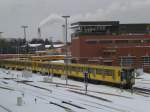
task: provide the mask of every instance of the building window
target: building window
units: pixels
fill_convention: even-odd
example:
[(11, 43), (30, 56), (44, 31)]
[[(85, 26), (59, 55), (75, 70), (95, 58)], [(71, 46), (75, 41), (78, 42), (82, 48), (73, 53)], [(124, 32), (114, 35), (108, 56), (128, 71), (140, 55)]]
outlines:
[(142, 41), (145, 43), (150, 43), (150, 39), (146, 39)]
[(134, 63), (134, 57), (128, 56), (123, 56), (125, 57), (120, 57), (120, 66), (132, 66)]
[(150, 56), (146, 56), (142, 57), (142, 62), (143, 66), (150, 66)]
[(141, 40), (129, 40), (129, 43), (133, 44), (131, 43), (135, 44), (134, 43), (136, 44), (141, 43)]
[(128, 44), (128, 40), (116, 40), (115, 43), (118, 44)]
[(100, 40), (99, 43), (102, 44), (112, 44), (112, 40)]
[(85, 42), (90, 45), (94, 45), (98, 43), (98, 41), (94, 40), (89, 40)]

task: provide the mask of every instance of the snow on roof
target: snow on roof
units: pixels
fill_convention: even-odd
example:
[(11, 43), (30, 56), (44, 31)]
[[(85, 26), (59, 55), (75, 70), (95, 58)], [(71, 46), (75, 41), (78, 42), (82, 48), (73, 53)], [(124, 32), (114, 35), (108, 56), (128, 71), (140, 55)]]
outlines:
[(42, 45), (43, 44), (29, 44), (29, 47), (38, 47)]
[(51, 62), (58, 63), (64, 63), (64, 60), (59, 60), (55, 61), (51, 61)]
[(45, 48), (47, 48), (51, 47), (51, 45), (45, 45)]
[[(56, 48), (63, 47), (65, 45), (63, 44), (54, 44), (53, 47)], [(45, 45), (45, 48), (47, 48), (51, 47), (51, 45)]]
[(48, 52), (46, 50), (43, 50), (39, 51), (34, 51), (37, 53), (43, 53)]

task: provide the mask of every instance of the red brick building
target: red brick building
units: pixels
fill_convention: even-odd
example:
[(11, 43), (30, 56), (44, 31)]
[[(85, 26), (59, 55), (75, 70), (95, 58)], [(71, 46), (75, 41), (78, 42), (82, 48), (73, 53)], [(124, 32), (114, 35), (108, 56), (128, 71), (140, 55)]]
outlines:
[[(98, 64), (102, 65), (119, 66), (132, 66), (138, 68), (144, 68), (145, 71), (149, 71), (150, 73), (150, 35), (144, 31), (149, 29), (145, 26), (146, 27), (143, 31), (139, 30), (137, 30), (141, 32), (140, 33), (136, 32), (136, 34), (133, 29), (127, 34), (120, 34), (120, 26), (112, 24), (109, 22), (110, 23), (106, 25), (103, 21), (103, 25), (101, 22), (93, 25), (92, 23), (84, 23), (84, 25), (83, 22), (80, 23), (74, 27), (74, 24), (72, 28), (76, 30), (72, 36), (72, 51), (71, 49), (72, 57), (72, 61), (75, 63), (83, 63)], [(136, 25), (140, 28), (137, 29), (140, 29), (141, 25), (144, 25), (142, 24), (138, 25)], [(94, 26), (95, 27), (100, 30), (94, 30)], [(112, 30), (113, 27), (117, 28), (115, 29), (117, 30)], [(108, 25), (111, 30), (108, 30)], [(88, 32), (84, 31), (86, 27), (86, 29)], [(102, 31), (104, 33), (101, 33), (101, 29)], [(136, 28), (135, 31), (137, 31)]]

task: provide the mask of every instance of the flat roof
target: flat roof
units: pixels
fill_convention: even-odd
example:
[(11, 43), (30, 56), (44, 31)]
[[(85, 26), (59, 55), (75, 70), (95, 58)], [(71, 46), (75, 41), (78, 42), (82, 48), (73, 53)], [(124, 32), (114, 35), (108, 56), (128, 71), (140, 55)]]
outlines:
[(121, 23), (118, 21), (77, 21), (79, 22), (75, 22), (70, 25), (72, 26), (76, 26), (76, 25), (80, 26), (87, 25), (113, 25), (126, 26), (126, 25), (129, 26), (135, 25), (133, 26), (138, 25), (150, 25), (150, 23)]
[(71, 26), (78, 25), (119, 25), (119, 21), (81, 21), (73, 23), (72, 22)]

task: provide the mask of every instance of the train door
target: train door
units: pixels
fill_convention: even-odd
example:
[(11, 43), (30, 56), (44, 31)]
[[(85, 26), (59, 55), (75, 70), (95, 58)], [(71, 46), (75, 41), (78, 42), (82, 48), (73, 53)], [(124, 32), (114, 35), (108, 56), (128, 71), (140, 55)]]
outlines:
[(125, 70), (122, 70), (121, 73), (121, 82), (123, 82), (123, 84), (126, 80), (126, 75), (127, 75)]

